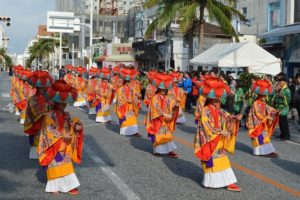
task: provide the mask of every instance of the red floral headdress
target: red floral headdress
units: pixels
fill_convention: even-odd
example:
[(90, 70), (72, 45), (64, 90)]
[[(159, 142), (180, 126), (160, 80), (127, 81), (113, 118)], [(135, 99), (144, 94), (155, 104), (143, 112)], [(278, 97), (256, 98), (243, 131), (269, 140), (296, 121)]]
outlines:
[(82, 74), (86, 73), (86, 68), (81, 66), (82, 67), (78, 67), (77, 66), (76, 71), (78, 75), (84, 75)]
[(29, 70), (23, 69), (25, 70), (20, 70), (20, 79), (25, 80), (23, 81), (28, 81), (28, 79), (32, 76), (32, 72)]
[(98, 76), (99, 74), (99, 69), (95, 67), (93, 67), (89, 69), (89, 75), (94, 76)]
[(33, 72), (31, 77), (30, 77), (28, 81), (30, 85), (34, 86), (35, 87), (47, 87), (51, 86), (52, 82), (53, 84), (53, 79), (49, 73), (46, 71), (38, 70), (34, 72)]
[(137, 75), (135, 70), (127, 68), (123, 68), (121, 71), (121, 78), (125, 79), (123, 80), (127, 80), (131, 81), (129, 80), (134, 80), (136, 78), (136, 74)]
[(173, 79), (174, 82), (179, 82), (179, 81), (181, 78), (181, 74), (177, 72), (174, 72), (170, 73), (170, 75)]
[(75, 67), (69, 64), (67, 65), (66, 66), (67, 71), (74, 71), (75, 69)]
[(107, 68), (101, 68), (100, 71), (100, 78), (110, 79), (111, 77), (111, 71)]
[(209, 77), (211, 78), (205, 79), (205, 80), (202, 84), (201, 88), (199, 90), (199, 94), (201, 94), (207, 97), (207, 98), (214, 99), (226, 98), (230, 92), (230, 89), (228, 85), (220, 79), (218, 78)]
[(56, 80), (48, 90), (46, 93), (46, 97), (50, 100), (54, 102), (61, 103), (72, 103), (76, 101), (77, 97), (77, 93), (76, 89), (67, 84), (64, 80)]
[(251, 88), (253, 92), (257, 93), (255, 94), (264, 95), (270, 95), (274, 93), (274, 90), (272, 85), (270, 81), (264, 80), (257, 80), (252, 86)]
[(117, 75), (120, 74), (121, 71), (121, 67), (120, 66), (116, 66), (112, 69), (113, 73), (113, 74)]
[(155, 76), (154, 80), (152, 82), (153, 85), (159, 89), (171, 89), (173, 86), (173, 77), (171, 75), (163, 73), (157, 73)]

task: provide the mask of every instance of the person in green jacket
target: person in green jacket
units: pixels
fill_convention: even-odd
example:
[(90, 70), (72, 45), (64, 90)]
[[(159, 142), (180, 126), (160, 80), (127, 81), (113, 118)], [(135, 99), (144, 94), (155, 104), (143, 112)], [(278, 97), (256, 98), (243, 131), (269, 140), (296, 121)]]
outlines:
[(234, 113), (236, 114), (240, 114), (242, 110), (244, 103), (245, 95), (244, 88), (242, 86), (240, 81), (238, 81), (237, 84), (237, 89), (234, 96), (234, 106), (233, 104), (234, 109)]
[(291, 92), (289, 88), (288, 89), (287, 80), (284, 78), (280, 78), (276, 90), (277, 88), (277, 92), (274, 100), (275, 108), (280, 111), (279, 122), (279, 126), (281, 133), (279, 137), (280, 139), (285, 140), (289, 140), (290, 138), (289, 126), (288, 123), (287, 116), (289, 112), (289, 104), (291, 101)]

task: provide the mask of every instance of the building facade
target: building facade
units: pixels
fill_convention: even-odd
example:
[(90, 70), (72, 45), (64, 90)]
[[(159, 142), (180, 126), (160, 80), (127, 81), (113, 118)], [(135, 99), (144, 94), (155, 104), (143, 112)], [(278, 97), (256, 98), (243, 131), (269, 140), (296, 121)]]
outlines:
[[(300, 22), (300, 0), (239, 0), (237, 4), (237, 9), (247, 17), (248, 21), (247, 23), (237, 23), (238, 32), (242, 35), (241, 39), (242, 41), (247, 37), (255, 38), (256, 42), (260, 44), (264, 48), (271, 53), (282, 60), (283, 66), (282, 70), (290, 77), (294, 76), (300, 68), (300, 59), (297, 52), (300, 52), (300, 25), (298, 25)], [(293, 35), (289, 30), (295, 30), (299, 29), (299, 31), (293, 31)], [(276, 31), (280, 29), (282, 30), (280, 32)]]

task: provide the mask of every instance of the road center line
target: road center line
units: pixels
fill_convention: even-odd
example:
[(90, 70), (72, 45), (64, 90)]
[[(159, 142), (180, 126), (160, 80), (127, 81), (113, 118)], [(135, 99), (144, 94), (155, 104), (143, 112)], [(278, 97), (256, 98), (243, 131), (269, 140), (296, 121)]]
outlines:
[(140, 200), (140, 199), (126, 183), (109, 167), (101, 158), (97, 156), (91, 148), (86, 144), (85, 144), (84, 148), (87, 153), (92, 159), (95, 162), (99, 164), (100, 164), (100, 168), (103, 172), (115, 185), (124, 196), (129, 200)]
[[(234, 162), (231, 162), (232, 166), (237, 169), (258, 179), (268, 184), (272, 185), (289, 193), (296, 197), (300, 197), (300, 191), (298, 191), (294, 189), (282, 184), (271, 179), (261, 174), (251, 170)], [(194, 148), (194, 144), (182, 138), (174, 136), (174, 140), (179, 143), (185, 146), (189, 147), (193, 149)]]

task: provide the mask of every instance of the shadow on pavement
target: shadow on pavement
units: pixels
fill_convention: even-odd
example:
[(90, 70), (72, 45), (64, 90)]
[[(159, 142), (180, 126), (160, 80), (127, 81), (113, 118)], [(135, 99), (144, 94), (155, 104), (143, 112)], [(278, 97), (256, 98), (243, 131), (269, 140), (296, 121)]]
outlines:
[(186, 160), (169, 158), (167, 157), (163, 157), (163, 159), (162, 159), (165, 164), (175, 175), (190, 179), (202, 187), (203, 187), (202, 184), (203, 175), (200, 163), (197, 165), (192, 162)]
[(197, 130), (196, 124), (195, 126), (191, 126), (180, 124), (176, 124), (177, 131), (177, 133), (179, 129), (180, 130), (186, 133), (195, 134)]
[(113, 123), (105, 123), (105, 127), (110, 130), (114, 132), (119, 134), (120, 132), (120, 125), (116, 123), (111, 122)]
[(296, 162), (285, 160), (278, 158), (273, 158), (272, 157), (271, 162), (285, 170), (290, 171), (290, 172), (295, 174), (299, 176), (300, 176), (300, 163), (298, 162)]
[(5, 177), (4, 177), (0, 175), (0, 191), (2, 194), (0, 195), (4, 195), (6, 193), (12, 193), (18, 190), (16, 189), (18, 188), (22, 185), (20, 183), (16, 182), (14, 182)]
[(28, 137), (23, 134), (25, 133), (19, 133), (19, 135), (16, 135), (16, 133), (6, 132), (1, 132), (0, 135), (1, 135), (0, 146), (0, 155), (1, 161), (0, 170), (7, 170), (13, 172), (19, 172), (23, 170), (29, 169), (33, 169), (38, 167), (38, 164), (36, 160), (29, 160), (29, 146)]
[(46, 171), (40, 166), (39, 166), (37, 171), (36, 171), (35, 175), (38, 181), (44, 184), (48, 183), (47, 182)]
[(130, 143), (134, 148), (139, 150), (142, 151), (152, 154), (153, 150), (151, 141), (147, 139), (143, 138), (139, 138), (131, 137), (130, 139)]
[[(114, 167), (115, 165), (111, 158), (110, 157), (101, 146), (97, 143), (95, 138), (93, 136), (89, 135), (85, 135), (84, 141), (85, 141), (83, 148), (83, 151), (85, 145), (88, 145), (93, 151), (93, 152), (103, 160), (107, 166)], [(86, 167), (92, 167), (99, 164), (97, 164), (87, 155), (85, 151), (84, 151), (83, 158), (82, 164), (79, 166)], [(93, 162), (93, 165), (90, 164), (90, 161)], [(89, 161), (86, 160), (88, 159)], [(88, 162), (85, 162), (86, 161)]]
[(253, 155), (253, 149), (249, 146), (243, 143), (237, 141), (236, 144), (236, 149), (243, 152)]

